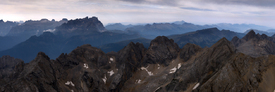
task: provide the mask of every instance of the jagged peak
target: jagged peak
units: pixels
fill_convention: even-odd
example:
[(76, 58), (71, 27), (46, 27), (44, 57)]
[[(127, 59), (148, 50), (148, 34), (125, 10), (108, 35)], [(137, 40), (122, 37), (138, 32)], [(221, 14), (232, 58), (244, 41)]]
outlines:
[(48, 60), (50, 60), (50, 59), (44, 52), (40, 52), (38, 53), (36, 58), (44, 58)]
[(184, 45), (182, 49), (187, 48), (202, 48), (200, 46), (195, 44), (189, 43), (188, 43)]
[(71, 56), (80, 55), (80, 56), (86, 54), (97, 54), (102, 55), (105, 53), (99, 49), (95, 47), (93, 47), (89, 44), (85, 44), (81, 46), (80, 46), (75, 49), (70, 53), (67, 55)]
[(235, 50), (235, 46), (229, 41), (224, 37), (221, 39), (220, 40), (210, 47), (211, 48), (219, 48), (225, 46), (227, 46), (230, 51), (230, 52), (234, 52)]
[(97, 17), (91, 17), (93, 18), (86, 17), (84, 18), (77, 19), (71, 20), (67, 21), (69, 22), (64, 23), (60, 26), (56, 27), (56, 29), (55, 33), (57, 34), (61, 34), (65, 36), (66, 37), (70, 37), (75, 35), (86, 34), (84, 35), (96, 32), (102, 32), (106, 31), (106, 30), (102, 23), (101, 24), (101, 20), (100, 22)]
[(240, 39), (236, 36), (234, 36), (231, 41), (232, 42), (234, 43), (238, 41)]
[(135, 51), (137, 49), (144, 51), (146, 50), (143, 44), (138, 42), (137, 43), (131, 42), (130, 43), (118, 52), (119, 53), (127, 51), (126, 52), (133, 50)]
[(193, 55), (199, 51), (203, 50), (202, 49), (201, 47), (195, 44), (189, 43), (187, 43), (187, 44), (183, 46), (183, 47), (180, 51), (180, 58), (181, 58), (185, 61), (186, 61)]
[(243, 39), (247, 41), (251, 39), (256, 37), (256, 32), (255, 34), (254, 30), (252, 30), (248, 32), (242, 39)]
[(178, 47), (178, 46), (176, 43), (175, 44), (173, 39), (169, 39), (165, 36), (159, 36), (157, 37), (151, 41), (150, 46), (149, 48), (153, 46), (162, 45), (174, 44), (172, 45)]

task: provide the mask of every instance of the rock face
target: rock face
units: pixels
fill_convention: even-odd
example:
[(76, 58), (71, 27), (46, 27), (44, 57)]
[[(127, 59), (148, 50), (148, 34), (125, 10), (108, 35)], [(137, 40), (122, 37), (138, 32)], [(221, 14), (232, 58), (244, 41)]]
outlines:
[(19, 75), (23, 69), (25, 64), (23, 63), (25, 62), (19, 59), (16, 59), (12, 57), (8, 56), (2, 56), (0, 59), (0, 86), (2, 86), (8, 83), (19, 76)]
[(268, 36), (264, 34), (260, 35), (261, 34), (255, 34), (255, 33), (252, 29), (250, 32), (241, 39), (234, 37), (231, 42), (236, 46), (237, 52), (240, 52), (253, 57), (257, 57), (271, 54), (275, 55), (275, 41), (272, 37), (268, 37)]
[(27, 64), (21, 63), (24, 62), (7, 56), (0, 58), (1, 69), (0, 74), (2, 75), (0, 89), (4, 92), (12, 92), (16, 91), (27, 92), (82, 92), (105, 92), (109, 91), (114, 92), (169, 92), (173, 91), (198, 92), (238, 92), (242, 91), (263, 92), (270, 92), (274, 91), (275, 75), (274, 71), (275, 67), (275, 56), (271, 55), (267, 56), (263, 56), (256, 58), (240, 53), (236, 53), (235, 45), (225, 38), (220, 39), (217, 43), (208, 48), (202, 48), (194, 44), (188, 43), (180, 49), (176, 43), (173, 40), (163, 36), (160, 36), (152, 40), (148, 49), (144, 48), (143, 44), (139, 43), (130, 43), (118, 52), (113, 52), (105, 53), (99, 49), (87, 44), (76, 48), (71, 53), (67, 54), (62, 53), (56, 60), (50, 60), (48, 56), (43, 52), (39, 52), (34, 60)]
[(68, 21), (64, 20), (58, 21), (50, 21), (47, 19), (43, 19), (36, 21), (30, 20), (25, 22), (25, 23), (15, 26), (12, 28), (11, 29), (7, 35), (8, 36), (24, 36), (25, 39), (29, 38), (31, 36), (36, 35), (40, 35), (44, 32), (49, 31), (54, 31), (55, 29), (55, 27), (59, 26), (64, 23)]
[(55, 34), (61, 35), (68, 38), (69, 37), (77, 35), (85, 35), (90, 34), (96, 32), (104, 32), (106, 30), (102, 23), (99, 21), (97, 17), (95, 17), (89, 18), (88, 17), (81, 19), (71, 20), (66, 23), (65, 23), (60, 26), (56, 28), (56, 30)]
[(169, 65), (169, 64), (171, 60), (176, 58), (179, 51), (179, 48), (177, 44), (176, 43), (175, 44), (173, 39), (168, 39), (167, 37), (163, 36), (159, 36), (157, 37), (153, 40), (152, 40), (148, 49), (145, 56), (144, 61), (144, 65), (149, 64), (158, 64), (156, 63), (160, 64)]

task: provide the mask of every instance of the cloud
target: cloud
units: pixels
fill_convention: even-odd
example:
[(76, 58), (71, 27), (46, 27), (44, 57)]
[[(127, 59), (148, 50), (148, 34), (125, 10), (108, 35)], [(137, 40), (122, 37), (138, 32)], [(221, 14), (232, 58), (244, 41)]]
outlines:
[(216, 4), (229, 5), (227, 4), (234, 5), (244, 5), (253, 6), (268, 7), (275, 7), (275, 0), (193, 0), (197, 2), (212, 3)]
[(192, 7), (181, 7), (179, 8), (189, 10), (202, 11), (216, 11), (214, 10), (208, 9), (204, 9)]
[(134, 3), (141, 4), (148, 4), (161, 5), (176, 6), (177, 6), (179, 1), (177, 0), (119, 0), (121, 1)]

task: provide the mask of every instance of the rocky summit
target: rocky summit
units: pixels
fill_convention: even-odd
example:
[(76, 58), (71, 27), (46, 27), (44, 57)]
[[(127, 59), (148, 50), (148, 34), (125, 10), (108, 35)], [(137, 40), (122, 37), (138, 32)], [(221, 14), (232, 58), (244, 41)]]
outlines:
[(234, 37), (231, 41), (235, 46), (237, 50), (235, 51), (243, 53), (247, 55), (249, 55), (253, 57), (257, 57), (267, 55), (271, 55), (269, 54), (275, 55), (275, 40), (272, 39), (275, 39), (264, 34), (260, 35), (261, 34), (256, 34), (252, 29), (250, 32), (245, 35), (242, 39), (237, 38), (239, 37)]
[(35, 59), (28, 63), (23, 63), (22, 60), (13, 58), (9, 56), (3, 56), (0, 60), (0, 75), (1, 73), (0, 90), (3, 92), (85, 92), (171, 92), (175, 91), (186, 92), (274, 92), (275, 75), (274, 71), (275, 67), (275, 56), (271, 55), (267, 55), (256, 57), (252, 57), (253, 55), (241, 51), (241, 46), (245, 46), (248, 41), (260, 43), (269, 41), (265, 35), (257, 35), (249, 32), (248, 35), (241, 39), (234, 37), (231, 42), (224, 38), (221, 39), (209, 48), (202, 48), (199, 46), (194, 44), (188, 43), (182, 47), (180, 47), (175, 43), (173, 39), (169, 39), (164, 36), (159, 36), (152, 40), (148, 49), (145, 48), (142, 43), (130, 43), (118, 52), (113, 52), (105, 53), (99, 49), (88, 44), (80, 46), (75, 49), (68, 54), (62, 53), (56, 60), (51, 60), (45, 53), (41, 52), (38, 53)]

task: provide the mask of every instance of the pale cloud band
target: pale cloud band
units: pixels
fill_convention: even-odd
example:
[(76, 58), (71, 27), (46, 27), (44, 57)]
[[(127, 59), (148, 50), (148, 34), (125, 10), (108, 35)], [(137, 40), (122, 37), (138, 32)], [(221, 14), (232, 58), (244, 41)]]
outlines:
[(48, 18), (61, 19), (65, 17), (71, 19), (83, 17), (88, 16), (98, 16), (101, 21), (105, 24), (115, 22), (129, 22), (133, 23), (144, 22), (168, 22), (180, 20), (184, 20), (188, 22), (207, 24), (224, 22), (227, 23), (250, 23), (263, 25), (270, 26), (274, 26), (273, 22), (275, 14), (274, 9), (275, 4), (275, 0), (1, 0), (0, 7), (2, 9), (0, 12), (0, 18), (6, 20), (24, 20), (35, 19)]

